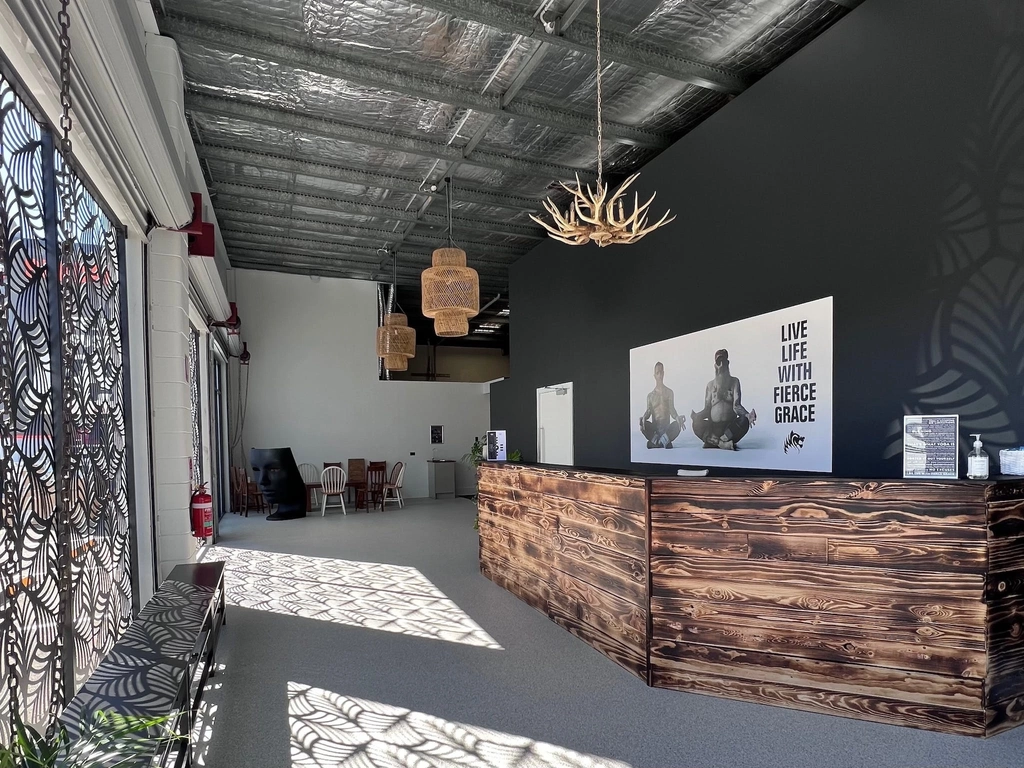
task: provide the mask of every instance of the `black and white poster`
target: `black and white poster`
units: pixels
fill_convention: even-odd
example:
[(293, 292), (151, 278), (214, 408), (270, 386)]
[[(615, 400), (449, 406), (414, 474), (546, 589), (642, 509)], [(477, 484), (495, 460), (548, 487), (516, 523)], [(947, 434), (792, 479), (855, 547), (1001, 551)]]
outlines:
[(957, 479), (959, 472), (959, 415), (906, 415), (904, 419), (904, 429), (903, 474), (904, 478), (934, 478)]
[(647, 463), (826, 472), (832, 471), (833, 299), (829, 297), (630, 350), (630, 399), (631, 461)]

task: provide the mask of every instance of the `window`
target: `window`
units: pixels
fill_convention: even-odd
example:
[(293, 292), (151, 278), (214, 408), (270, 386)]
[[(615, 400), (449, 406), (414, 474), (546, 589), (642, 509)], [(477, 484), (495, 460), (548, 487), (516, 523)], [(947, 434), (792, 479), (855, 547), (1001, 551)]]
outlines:
[(203, 482), (202, 449), (202, 417), (200, 375), (200, 335), (197, 329), (190, 325), (190, 333), (188, 353), (188, 377), (190, 389), (190, 398), (192, 429), (192, 456), (190, 462), (192, 489), (198, 488)]
[[(74, 170), (65, 177), (52, 132), (36, 118), (0, 68), (0, 319), (0, 514), (0, 582), (3, 586), (0, 628), (0, 740), (7, 740), (15, 710), (29, 723), (43, 727), (54, 719), (66, 700), (85, 681), (130, 622), (133, 604), (127, 411), (125, 405), (122, 308), (123, 236)], [(62, 234), (58, 234), (59, 199), (66, 191), (72, 194), (74, 246), (69, 259), (61, 265)]]

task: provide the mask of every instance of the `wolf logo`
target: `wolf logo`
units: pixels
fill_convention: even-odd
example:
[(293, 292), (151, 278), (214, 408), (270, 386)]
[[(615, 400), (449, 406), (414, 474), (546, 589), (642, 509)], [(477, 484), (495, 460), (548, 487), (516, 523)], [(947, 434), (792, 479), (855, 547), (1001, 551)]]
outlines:
[(791, 449), (792, 449), (798, 452), (804, 447), (805, 437), (799, 435), (794, 431), (792, 431), (784, 443), (784, 452), (788, 454)]

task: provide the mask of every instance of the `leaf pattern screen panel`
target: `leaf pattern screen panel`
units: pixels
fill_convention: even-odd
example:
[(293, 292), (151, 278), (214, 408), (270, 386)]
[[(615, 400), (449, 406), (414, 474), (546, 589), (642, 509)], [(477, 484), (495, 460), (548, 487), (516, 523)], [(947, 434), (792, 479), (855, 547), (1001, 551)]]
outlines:
[[(68, 176), (73, 203), (74, 248), (67, 262), (60, 265), (59, 197), (64, 191), (62, 159), (54, 149), (54, 134), (35, 118), (10, 81), (0, 74), (0, 319), (0, 592), (0, 741), (8, 742), (16, 710), (29, 725), (46, 726), (55, 720), (69, 692), (78, 689), (130, 623), (133, 601), (127, 444), (121, 304), (122, 236), (77, 175)], [(68, 500), (65, 526), (58, 511), (62, 497)]]
[(54, 446), (53, 360), (51, 355), (50, 298), (47, 233), (44, 212), (44, 158), (48, 137), (7, 80), (0, 76), (0, 253), (2, 260), (0, 311), (5, 325), (0, 342), (4, 381), (0, 425), (2, 472), (3, 519), (0, 525), (0, 555), (2, 559), (3, 619), (0, 623), (0, 739), (7, 741), (14, 707), (19, 706), (23, 719), (32, 724), (46, 724), (60, 705), (63, 654), (61, 608), (57, 565), (56, 472)]
[[(68, 473), (70, 503), (69, 553), (74, 654), (74, 691), (78, 690), (128, 626), (132, 615), (132, 592), (121, 323), (119, 238), (114, 226), (75, 173), (64, 176), (61, 157), (56, 157), (59, 200), (67, 191), (63, 186), (65, 178), (70, 178), (70, 192), (74, 201), (74, 246), (70, 262), (61, 266), (63, 329), (70, 329), (71, 361), (63, 366), (62, 384), (69, 403), (71, 451)], [(63, 233), (57, 235), (63, 247)]]

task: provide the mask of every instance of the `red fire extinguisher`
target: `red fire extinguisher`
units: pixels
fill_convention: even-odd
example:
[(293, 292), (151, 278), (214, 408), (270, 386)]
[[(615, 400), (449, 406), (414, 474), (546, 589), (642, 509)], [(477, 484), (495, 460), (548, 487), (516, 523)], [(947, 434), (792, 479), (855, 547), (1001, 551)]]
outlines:
[(204, 483), (195, 490), (191, 498), (190, 512), (193, 535), (197, 538), (207, 538), (213, 536), (213, 498), (207, 491)]

